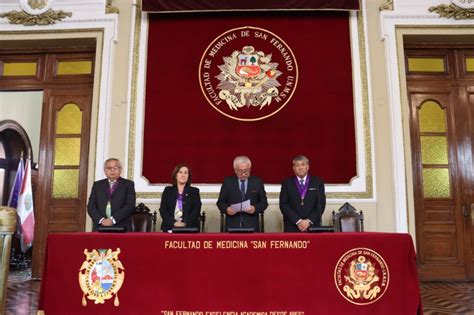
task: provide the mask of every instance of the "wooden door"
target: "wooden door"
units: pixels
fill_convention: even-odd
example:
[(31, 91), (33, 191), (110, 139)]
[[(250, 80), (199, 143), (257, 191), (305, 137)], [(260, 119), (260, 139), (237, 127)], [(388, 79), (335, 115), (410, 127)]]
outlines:
[[(58, 232), (73, 232), (84, 231), (85, 225), (85, 207), (87, 199), (87, 172), (89, 145), (89, 132), (92, 88), (80, 88), (82, 89), (52, 90), (45, 90), (45, 102), (43, 113), (42, 125), (47, 127), (42, 129), (40, 148), (39, 164), (45, 166), (40, 168), (39, 175), (43, 180), (43, 185), (37, 202), (43, 211), (41, 216), (37, 216), (35, 239), (34, 257), (44, 257), (44, 252), (47, 234)], [(41, 274), (43, 260), (38, 260), (31, 272)]]
[(0, 90), (43, 90), (40, 145), (38, 157), (39, 170), (37, 180), (38, 184), (34, 200), (35, 224), (32, 264), (32, 277), (40, 277), (43, 267), (47, 235), (56, 232), (69, 232), (84, 231), (86, 215), (87, 173), (89, 148), (91, 103), (93, 90), (95, 47), (66, 47), (59, 49), (44, 49), (40, 51), (34, 48), (17, 50), (13, 49), (0, 49)]
[(464, 237), (466, 241), (466, 251), (467, 271), (467, 275), (470, 280), (474, 279), (474, 86), (464, 86), (461, 91), (467, 105), (463, 127), (464, 131), (463, 134), (466, 135), (463, 140), (463, 145), (465, 154), (464, 157), (463, 166), (465, 167), (462, 171), (465, 177), (464, 181), (466, 182), (463, 188), (462, 210), (464, 219), (464, 224), (465, 232)]
[(410, 123), (412, 154), (417, 246), (420, 276), (421, 280), (474, 280), (473, 229), (474, 213), (471, 214), (473, 183), (472, 141), (473, 131), (473, 110), (474, 94), (470, 94), (474, 89), (474, 68), (471, 73), (466, 66), (466, 50), (444, 49), (406, 49), (407, 63), (407, 78), (410, 109)]

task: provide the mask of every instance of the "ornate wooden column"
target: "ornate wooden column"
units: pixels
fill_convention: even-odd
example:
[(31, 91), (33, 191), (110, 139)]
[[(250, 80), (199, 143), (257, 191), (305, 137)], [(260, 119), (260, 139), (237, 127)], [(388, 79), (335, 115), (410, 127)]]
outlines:
[(1, 259), (0, 268), (0, 313), (3, 314), (5, 305), (7, 283), (9, 271), (10, 253), (11, 248), (12, 236), (16, 229), (17, 216), (16, 212), (13, 208), (5, 207), (0, 207), (0, 255)]

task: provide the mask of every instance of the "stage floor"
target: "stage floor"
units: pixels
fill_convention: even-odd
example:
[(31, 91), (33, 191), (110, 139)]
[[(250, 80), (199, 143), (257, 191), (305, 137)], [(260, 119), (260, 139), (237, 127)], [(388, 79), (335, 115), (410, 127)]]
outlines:
[[(474, 314), (474, 301), (472, 298), (474, 295), (474, 282), (430, 282), (428, 283), (421, 283), (420, 287), (423, 307), (425, 315), (444, 314)], [(30, 279), (31, 274), (30, 270), (25, 270), (21, 271), (11, 271), (8, 280), (7, 296), (5, 312), (6, 315), (17, 315), (36, 314), (40, 285), (40, 281)]]

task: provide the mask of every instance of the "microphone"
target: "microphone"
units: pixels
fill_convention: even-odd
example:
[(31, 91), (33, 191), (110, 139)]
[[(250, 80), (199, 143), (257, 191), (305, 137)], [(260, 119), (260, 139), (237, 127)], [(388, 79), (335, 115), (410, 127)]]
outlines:
[(255, 232), (255, 228), (251, 227), (244, 227), (244, 216), (243, 202), (245, 198), (245, 180), (240, 180), (239, 178), (240, 182), (240, 191), (241, 195), (240, 202), (240, 218), (239, 227), (233, 227), (227, 228), (227, 232), (232, 233), (251, 233)]

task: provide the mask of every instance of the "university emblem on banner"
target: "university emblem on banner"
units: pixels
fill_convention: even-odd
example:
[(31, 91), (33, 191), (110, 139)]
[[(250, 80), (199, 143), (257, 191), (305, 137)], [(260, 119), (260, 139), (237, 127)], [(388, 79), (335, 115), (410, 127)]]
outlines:
[(345, 299), (354, 304), (361, 305), (365, 305), (373, 303), (380, 299), (387, 290), (389, 283), (389, 269), (383, 258), (376, 252), (367, 248), (355, 248), (345, 253), (339, 260), (336, 266), (334, 276), (336, 286), (339, 292)]
[(298, 80), (298, 69), (296, 61), (291, 49), (281, 38), (267, 30), (254, 27), (242, 27), (227, 31), (219, 36), (208, 46), (201, 59), (199, 71), (199, 80), (203, 94), (211, 106), (220, 113), (229, 118), (244, 121), (252, 121), (264, 119), (277, 113), (289, 102), (296, 88)]
[(83, 306), (87, 306), (87, 302), (86, 298), (94, 301), (95, 304), (104, 304), (105, 301), (115, 296), (114, 303), (115, 306), (119, 306), (118, 292), (123, 284), (125, 274), (124, 272), (124, 268), (118, 257), (120, 253), (119, 247), (115, 252), (110, 249), (103, 249), (88, 251), (85, 248), (84, 253), (86, 258), (81, 267), (79, 273), (79, 283), (83, 292), (82, 303)]

